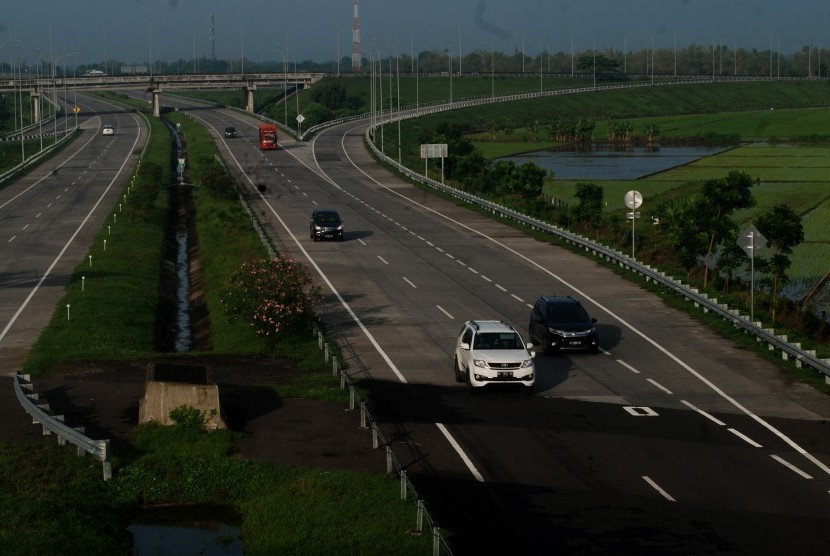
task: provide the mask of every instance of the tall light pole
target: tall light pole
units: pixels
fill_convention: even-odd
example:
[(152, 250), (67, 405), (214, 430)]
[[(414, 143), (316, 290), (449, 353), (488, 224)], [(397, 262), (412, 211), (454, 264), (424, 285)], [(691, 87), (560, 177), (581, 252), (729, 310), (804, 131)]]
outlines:
[(653, 34), (650, 38), (651, 58), (651, 84), (654, 85), (654, 73), (655, 69), (654, 50), (654, 39)]
[(596, 88), (596, 53), (595, 38), (593, 38), (593, 85), (594, 91)]
[(522, 37), (522, 73), (524, 76), (525, 70), (525, 55), (526, 57), (525, 50), (525, 36), (523, 32)]
[[(21, 156), (21, 162), (25, 164), (25, 146), (23, 129), (24, 125), (23, 113), (24, 113), (22, 94), (23, 85), (22, 80), (22, 72), (21, 63), (28, 53), (24, 53), (17, 58), (18, 78), (19, 84), (18, 91), (13, 92), (15, 99), (15, 110), (17, 105), (17, 95), (20, 94), (20, 99), (19, 103), (20, 107), (20, 126), (19, 130), (20, 134)], [(10, 66), (10, 72), (14, 81), (14, 67)], [(14, 115), (16, 121), (16, 114), (15, 116)]]
[(676, 32), (673, 28), (673, 38), (674, 60), (674, 76), (676, 79), (677, 75), (677, 49)]
[(627, 46), (626, 42), (627, 38), (624, 34), (623, 37), (623, 45), (624, 67), (624, 75), (627, 75)]
[(715, 38), (713, 34), (709, 33), (707, 34), (711, 36), (712, 40), (711, 52), (712, 52), (712, 80), (714, 83), (715, 79), (715, 73), (716, 69), (715, 58)]
[(107, 40), (107, 36), (108, 26), (111, 20), (106, 20), (104, 26), (104, 73), (109, 74), (108, 70), (108, 66), (107, 61), (108, 63)]
[(243, 23), (239, 20), (235, 20), (239, 23), (240, 35), (240, 71), (243, 78), (244, 78), (244, 38)]
[(777, 79), (780, 80), (780, 35), (776, 33), (777, 43), (776, 63), (777, 67)]
[(574, 77), (574, 70), (575, 66), (574, 61), (574, 49), (573, 32), (571, 28), (570, 31), (570, 35), (571, 57), (571, 77)]
[[(395, 53), (396, 61), (397, 98), (397, 122), (398, 144), (397, 143), (398, 151), (398, 163), (401, 164), (401, 130), (400, 107), (400, 91), (399, 54), (394, 44), (388, 41), (386, 41), (393, 49)], [(390, 114), (392, 109), (391, 104), (392, 100), (391, 81), (390, 83)], [(390, 62), (390, 77), (391, 75), (391, 60)]]
[(460, 23), (456, 22), (457, 26), (458, 40), (458, 45), (459, 61), (458, 68), (459, 76), (462, 77), (462, 61), (461, 40), (461, 36)]
[(196, 74), (198, 73), (197, 64), (196, 41), (196, 30), (197, 24), (201, 23), (201, 19), (197, 19), (194, 23), (193, 30), (193, 73)]
[[(383, 102), (382, 83), (383, 81), (381, 59), (380, 54), (377, 48), (373, 45), (369, 43), (363, 43), (363, 45), (373, 50), (378, 64), (377, 80), (379, 85), (379, 90), (378, 94), (374, 94), (374, 64), (372, 70), (371, 89), (373, 98), (371, 99), (373, 110), (375, 105), (375, 98), (379, 99), (379, 109), (378, 116), (375, 117), (374, 125), (372, 126), (373, 130), (377, 125), (378, 117), (382, 123)], [(382, 124), (380, 125), (381, 133), (381, 150), (382, 154), (385, 154), (384, 147), (384, 129)], [(375, 139), (374, 130), (373, 132), (373, 139)]]
[(339, 77), (340, 75), (340, 39), (339, 24), (335, 23), (336, 30), (337, 46), (337, 55), (336, 76)]
[(279, 50), (283, 60), (284, 87), (284, 94), (283, 98), (284, 110), (284, 124), (286, 128), (288, 127), (287, 120), (287, 63), (286, 56), (284, 51), (281, 47), (277, 46), (275, 48)]
[(491, 98), (495, 98), (494, 85), (494, 50), (492, 46), (491, 48)]

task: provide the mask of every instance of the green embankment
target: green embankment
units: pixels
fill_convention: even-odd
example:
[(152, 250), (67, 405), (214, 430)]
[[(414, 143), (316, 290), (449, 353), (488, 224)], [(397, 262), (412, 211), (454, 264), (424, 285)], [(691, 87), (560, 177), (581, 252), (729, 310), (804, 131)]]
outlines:
[[(414, 501), (400, 499), (400, 482), (393, 476), (344, 471), (321, 471), (282, 466), (244, 459), (234, 454), (235, 434), (229, 431), (204, 432), (197, 422), (185, 421), (174, 427), (143, 425), (134, 429), (135, 452), (113, 454), (113, 480), (101, 482), (101, 464), (64, 446), (0, 445), (0, 554), (36, 554), (71, 553), (95, 555), (131, 554), (131, 539), (126, 527), (141, 506), (160, 504), (227, 504), (241, 513), (241, 528), (246, 554), (327, 554), (348, 553), (417, 555), (430, 553), (431, 535), (413, 534), (416, 512)], [(154, 356), (154, 321), (159, 300), (159, 280), (172, 171), (170, 134), (161, 121), (152, 119), (151, 142), (135, 181), (121, 207), (116, 206), (90, 250), (94, 264), (80, 263), (48, 327), (35, 346), (26, 369), (40, 376), (68, 361), (147, 358)], [(214, 348), (223, 354), (273, 353), (254, 337), (248, 322), (226, 323), (218, 303), (228, 278), (247, 257), (265, 254), (236, 196), (216, 196), (197, 185), (194, 191), (199, 240), (204, 250), (212, 255), (202, 259), (210, 309)], [(288, 337), (273, 348), (279, 354), (297, 357), (301, 368), (319, 370), (291, 383), (270, 390), (275, 398), (300, 397), (348, 403), (348, 393), (330, 373), (314, 338), (306, 332)], [(183, 114), (168, 115), (180, 124), (186, 137), (192, 177), (195, 183), (216, 149), (205, 129)], [(67, 321), (64, 304), (71, 303), (72, 318)]]

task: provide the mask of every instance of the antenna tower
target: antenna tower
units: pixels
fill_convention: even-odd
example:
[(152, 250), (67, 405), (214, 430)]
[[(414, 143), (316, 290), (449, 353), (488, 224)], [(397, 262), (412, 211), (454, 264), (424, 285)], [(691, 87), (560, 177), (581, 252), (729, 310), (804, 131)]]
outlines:
[(353, 34), (352, 57), (352, 71), (356, 73), (361, 71), (362, 62), (361, 57), (359, 20), (358, 13), (358, 0), (354, 0), (353, 17)]

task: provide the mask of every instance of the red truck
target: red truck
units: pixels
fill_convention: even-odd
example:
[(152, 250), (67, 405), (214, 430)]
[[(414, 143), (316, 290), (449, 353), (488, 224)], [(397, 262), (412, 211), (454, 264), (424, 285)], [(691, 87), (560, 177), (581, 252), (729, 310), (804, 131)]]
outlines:
[(265, 150), (270, 150), (277, 149), (277, 126), (274, 124), (260, 124), (259, 129), (259, 137), (260, 149)]

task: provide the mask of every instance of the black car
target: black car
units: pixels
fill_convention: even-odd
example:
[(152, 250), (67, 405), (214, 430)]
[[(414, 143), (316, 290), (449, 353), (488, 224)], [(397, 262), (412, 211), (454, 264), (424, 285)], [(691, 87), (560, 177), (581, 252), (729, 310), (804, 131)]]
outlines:
[(590, 317), (579, 301), (569, 296), (543, 296), (536, 301), (530, 315), (529, 332), (529, 341), (534, 344), (544, 346), (545, 353), (551, 354), (564, 350), (586, 350), (592, 353), (597, 353), (599, 349), (597, 332), (595, 327), (596, 319)]
[(323, 209), (317, 208), (312, 213), (309, 228), (311, 238), (315, 241), (328, 238), (335, 239), (342, 241), (344, 236), (343, 223), (337, 211), (332, 209)]
[(233, 138), (237, 137), (237, 132), (236, 128), (232, 126), (229, 126), (225, 128), (224, 132), (224, 136), (227, 138)]

